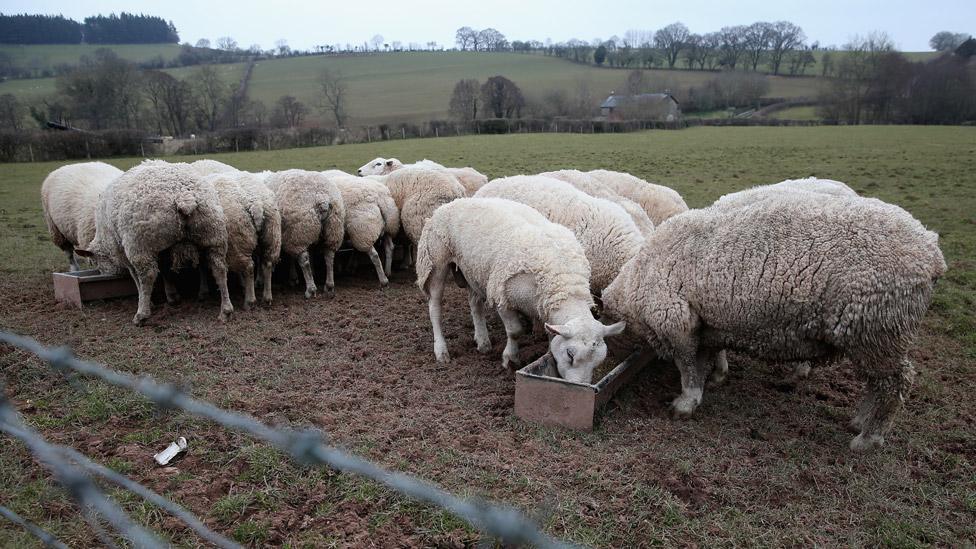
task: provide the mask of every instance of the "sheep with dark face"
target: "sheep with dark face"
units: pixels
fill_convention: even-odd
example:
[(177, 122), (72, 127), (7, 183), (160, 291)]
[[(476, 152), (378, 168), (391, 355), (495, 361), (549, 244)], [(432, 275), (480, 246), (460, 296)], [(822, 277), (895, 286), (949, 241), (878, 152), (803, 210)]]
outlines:
[(472, 196), (483, 186), (488, 183), (488, 178), (473, 168), (469, 167), (453, 168), (444, 166), (436, 162), (425, 159), (405, 166), (401, 161), (395, 158), (386, 159), (379, 157), (358, 168), (357, 174), (361, 176), (378, 175), (385, 175), (404, 167), (440, 170), (447, 172), (454, 176), (464, 188), (467, 196)]
[(867, 383), (867, 392), (851, 425), (860, 432), (850, 445), (856, 451), (880, 446), (913, 381), (914, 369), (906, 356), (929, 304), (935, 281), (947, 268), (936, 236), (903, 209), (874, 199), (836, 197), (825, 201), (821, 193), (793, 191), (773, 194), (750, 205), (732, 208), (718, 206), (685, 212), (662, 223), (602, 296), (607, 317), (627, 321), (631, 329), (664, 357), (673, 359), (681, 372), (682, 393), (672, 404), (676, 417), (690, 416), (701, 401), (704, 384), (722, 350), (728, 348), (775, 361), (828, 360), (839, 355), (847, 357)]

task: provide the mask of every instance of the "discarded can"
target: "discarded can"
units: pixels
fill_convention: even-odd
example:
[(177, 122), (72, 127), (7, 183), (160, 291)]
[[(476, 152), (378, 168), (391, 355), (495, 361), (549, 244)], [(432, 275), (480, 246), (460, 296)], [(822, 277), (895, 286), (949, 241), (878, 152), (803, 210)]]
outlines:
[(183, 437), (179, 437), (176, 441), (171, 443), (168, 447), (154, 456), (154, 460), (160, 465), (166, 465), (177, 455), (181, 452), (186, 450), (188, 445), (187, 440)]

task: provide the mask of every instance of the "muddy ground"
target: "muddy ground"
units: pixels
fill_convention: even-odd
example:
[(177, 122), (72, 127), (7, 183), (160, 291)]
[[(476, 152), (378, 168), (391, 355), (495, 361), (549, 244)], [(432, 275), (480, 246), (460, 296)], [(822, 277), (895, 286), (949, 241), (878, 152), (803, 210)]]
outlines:
[[(452, 363), (435, 363), (425, 300), (407, 271), (395, 273), (391, 286), (382, 290), (368, 269), (338, 276), (336, 297), (304, 299), (301, 291), (278, 285), (273, 306), (243, 313), (239, 291), (233, 294), (236, 311), (228, 325), (217, 323), (218, 301), (188, 299), (176, 306), (158, 304), (147, 326), (133, 327), (134, 297), (98, 302), (77, 310), (55, 303), (48, 276), (0, 280), (5, 327), (52, 344), (69, 344), (79, 355), (124, 370), (182, 384), (196, 396), (273, 424), (320, 427), (334, 443), (394, 469), (412, 473), (462, 495), (476, 495), (515, 504), (540, 521), (550, 533), (574, 542), (607, 546), (730, 544), (897, 544), (901, 540), (948, 544), (973, 539), (974, 409), (935, 412), (968, 393), (958, 381), (958, 348), (953, 341), (926, 331), (913, 357), (921, 373), (917, 389), (880, 452), (864, 457), (849, 453), (846, 426), (862, 387), (848, 366), (822, 368), (798, 388), (786, 383), (785, 368), (732, 355), (728, 384), (707, 392), (695, 418), (681, 423), (668, 418), (668, 403), (680, 391), (677, 370), (669, 364), (653, 364), (609, 404), (592, 434), (529, 425), (513, 416), (514, 376), (499, 366), (505, 333), (497, 317), (488, 322), (494, 347), (488, 356), (476, 352), (465, 293), (453, 286), (447, 293), (444, 322)], [(366, 546), (461, 546), (477, 542), (479, 534), (448, 514), (410, 502), (372, 483), (335, 472), (302, 468), (252, 439), (179, 414), (155, 412), (141, 400), (94, 382), (73, 386), (35, 360), (7, 348), (0, 351), (10, 394), (26, 418), (53, 441), (67, 444), (184, 504), (221, 532), (253, 545)], [(25, 450), (4, 438), (0, 481), (14, 488), (4, 496), (33, 510), (28, 514), (74, 546), (92, 545), (97, 540)], [(129, 511), (182, 545), (198, 543), (176, 521), (131, 497), (121, 497)], [(189, 438), (190, 451), (168, 468), (153, 467), (152, 455), (178, 436)], [(546, 337), (538, 333), (523, 337), (522, 359), (530, 360), (546, 352)]]

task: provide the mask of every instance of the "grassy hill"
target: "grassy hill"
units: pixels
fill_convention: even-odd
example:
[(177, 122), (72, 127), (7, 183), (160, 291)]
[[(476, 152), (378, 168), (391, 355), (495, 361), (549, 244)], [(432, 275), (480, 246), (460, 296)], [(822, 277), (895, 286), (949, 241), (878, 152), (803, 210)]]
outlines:
[(177, 44), (146, 44), (106, 45), (102, 44), (84, 45), (6, 45), (0, 45), (0, 54), (10, 55), (14, 66), (29, 68), (36, 71), (52, 70), (57, 66), (62, 64), (77, 65), (83, 55), (91, 55), (98, 49), (107, 48), (116, 52), (120, 57), (137, 63), (151, 60), (158, 56), (167, 61), (177, 58), (181, 47)]

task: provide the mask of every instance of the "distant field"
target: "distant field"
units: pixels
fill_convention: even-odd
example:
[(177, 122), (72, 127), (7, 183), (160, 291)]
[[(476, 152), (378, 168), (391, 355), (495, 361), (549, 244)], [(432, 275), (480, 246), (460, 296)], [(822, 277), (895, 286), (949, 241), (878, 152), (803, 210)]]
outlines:
[(822, 118), (817, 114), (815, 106), (801, 106), (797, 107), (793, 107), (775, 112), (769, 115), (770, 118), (789, 120), (816, 120)]
[(82, 55), (92, 55), (97, 49), (106, 48), (113, 50), (121, 57), (137, 63), (147, 61), (161, 55), (166, 61), (177, 58), (180, 48), (179, 44), (160, 44), (94, 45), (55, 45), (0, 45), (0, 52), (11, 56), (16, 66), (30, 68), (38, 70), (51, 69), (60, 64), (78, 64)]

